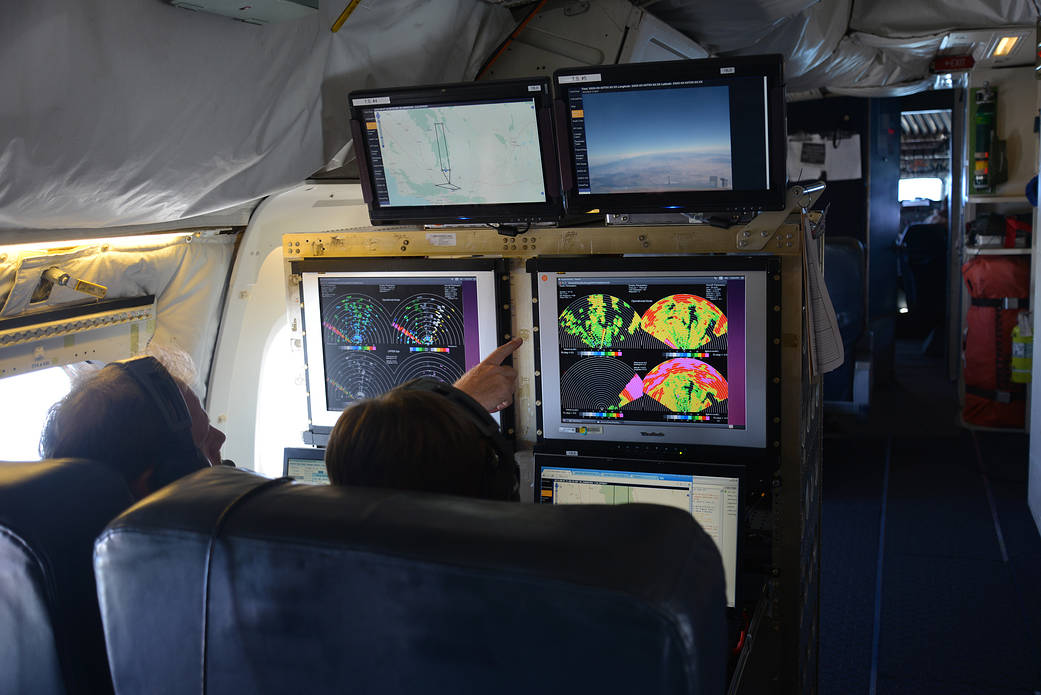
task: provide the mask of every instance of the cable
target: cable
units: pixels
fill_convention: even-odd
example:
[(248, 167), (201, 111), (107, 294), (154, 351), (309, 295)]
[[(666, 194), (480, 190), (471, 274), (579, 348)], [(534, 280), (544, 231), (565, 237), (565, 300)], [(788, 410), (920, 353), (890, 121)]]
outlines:
[(267, 481), (242, 493), (232, 500), (221, 512), (211, 532), (205, 562), (204, 574), (201, 659), (201, 693), (205, 695), (207, 691), (208, 639), (209, 590), (212, 559), (214, 554), (216, 541), (232, 510), (251, 497), (269, 488), (292, 482), (293, 478), (283, 477)]
[(501, 235), (509, 237), (515, 237), (520, 234), (526, 233), (531, 229), (531, 224), (529, 221), (522, 230), (515, 225), (505, 224), (499, 224), (485, 223), (486, 226), (495, 230)]

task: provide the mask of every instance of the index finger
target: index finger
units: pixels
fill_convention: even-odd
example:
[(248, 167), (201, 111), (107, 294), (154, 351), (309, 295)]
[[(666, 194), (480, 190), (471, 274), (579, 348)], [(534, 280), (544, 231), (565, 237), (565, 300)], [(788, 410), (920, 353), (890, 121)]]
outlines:
[(485, 363), (499, 365), (519, 347), (523, 343), (523, 339), (519, 337), (515, 337), (508, 342), (498, 347), (489, 354), (483, 361)]

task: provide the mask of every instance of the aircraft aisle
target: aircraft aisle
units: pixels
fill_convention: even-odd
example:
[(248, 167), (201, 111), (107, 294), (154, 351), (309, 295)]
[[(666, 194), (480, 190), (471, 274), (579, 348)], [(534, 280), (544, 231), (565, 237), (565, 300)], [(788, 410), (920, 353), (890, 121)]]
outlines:
[(1026, 504), (1028, 441), (1026, 434), (974, 432), (957, 427), (957, 388), (942, 377), (942, 364), (919, 355), (916, 343), (898, 344), (896, 384), (877, 385), (868, 421), (829, 420), (824, 445), (823, 532), (819, 692), (823, 694), (952, 693), (1037, 694), (1041, 687), (1041, 541)]

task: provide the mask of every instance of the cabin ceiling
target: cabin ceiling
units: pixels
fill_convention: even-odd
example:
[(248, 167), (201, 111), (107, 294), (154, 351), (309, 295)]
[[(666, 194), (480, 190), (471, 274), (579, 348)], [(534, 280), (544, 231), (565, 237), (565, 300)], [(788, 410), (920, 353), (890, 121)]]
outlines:
[[(347, 1), (323, 0), (316, 15), (261, 27), (173, 7), (164, 0), (36, 0), (7, 5), (0, 28), (0, 237), (0, 242), (31, 241), (44, 229), (88, 229), (167, 224), (247, 204), (302, 182), (315, 172), (351, 160), (344, 97), (351, 89), (470, 80), (535, 4), (513, 0), (364, 0), (337, 34), (329, 29)], [(1041, 0), (738, 0), (692, 3), (685, 0), (645, 0), (633, 3), (718, 55), (784, 53), (789, 93), (795, 99), (827, 95), (898, 96), (937, 86), (928, 64), (938, 54), (973, 54), (978, 66), (1033, 64), (1034, 29)], [(1009, 26), (1022, 31), (1021, 52), (1000, 60), (988, 56), (999, 30)], [(589, 2), (550, 0), (579, 15)]]

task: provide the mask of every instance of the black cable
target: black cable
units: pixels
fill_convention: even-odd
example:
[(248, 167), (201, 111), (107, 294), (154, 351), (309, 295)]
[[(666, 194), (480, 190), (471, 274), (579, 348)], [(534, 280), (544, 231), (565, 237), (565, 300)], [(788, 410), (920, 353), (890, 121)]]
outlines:
[(202, 637), (201, 654), (201, 691), (203, 695), (207, 693), (208, 637), (209, 588), (211, 571), (211, 565), (217, 539), (232, 510), (249, 498), (269, 488), (291, 482), (293, 478), (283, 477), (266, 481), (262, 484), (245, 491), (232, 500), (222, 511), (211, 531), (205, 562), (203, 593)]
[(521, 229), (515, 225), (505, 224), (499, 224), (485, 223), (485, 226), (496, 230), (498, 234), (509, 237), (516, 237), (517, 235), (527, 233), (531, 228), (531, 223), (527, 222), (525, 227)]

